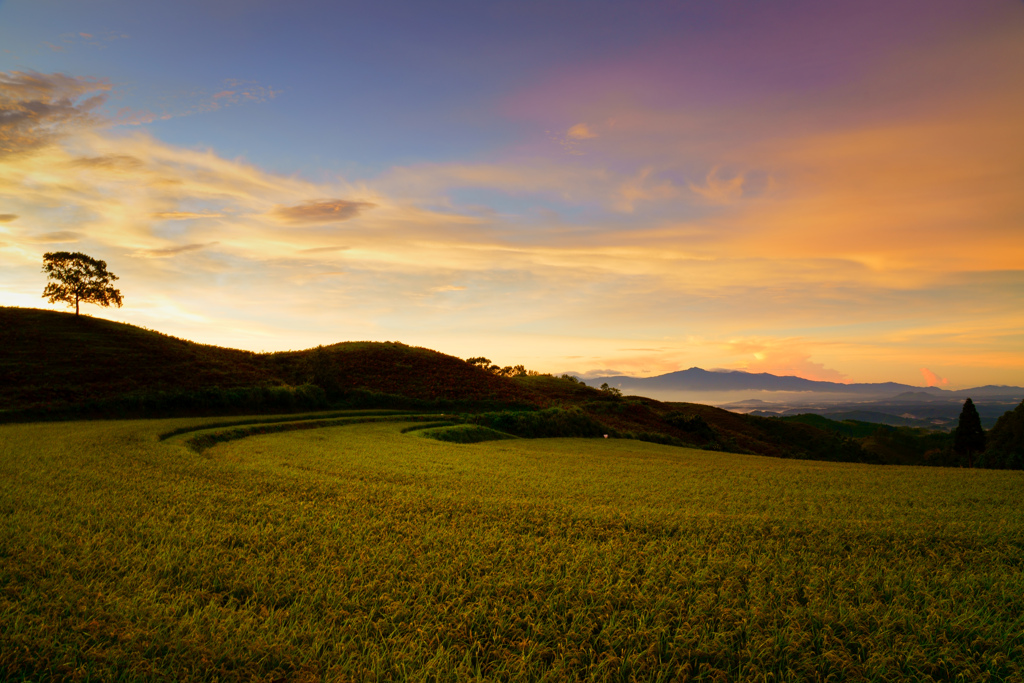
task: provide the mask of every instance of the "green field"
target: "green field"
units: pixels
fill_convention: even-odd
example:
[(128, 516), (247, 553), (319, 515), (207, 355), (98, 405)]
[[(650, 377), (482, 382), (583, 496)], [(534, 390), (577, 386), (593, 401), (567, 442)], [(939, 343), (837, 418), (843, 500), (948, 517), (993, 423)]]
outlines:
[(427, 439), (403, 422), (374, 422), (249, 436), (196, 450), (188, 445), (194, 431), (159, 440), (160, 434), (219, 420), (193, 419), (0, 425), (0, 676), (12, 680), (243, 680), (336, 681), (593, 680), (1021, 680), (1024, 676), (1024, 478), (1022, 472), (857, 465), (734, 455), (611, 439), (516, 439), (465, 445)]

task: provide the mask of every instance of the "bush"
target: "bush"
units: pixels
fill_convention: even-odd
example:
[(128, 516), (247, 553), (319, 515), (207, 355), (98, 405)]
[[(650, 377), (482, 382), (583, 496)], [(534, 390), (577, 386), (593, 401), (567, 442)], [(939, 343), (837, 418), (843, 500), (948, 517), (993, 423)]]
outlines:
[(463, 424), (454, 426), (426, 429), (421, 432), (422, 436), (435, 439), (440, 441), (464, 444), (480, 443), (481, 442), (517, 438), (509, 434), (497, 431), (487, 427), (476, 425)]
[(664, 421), (670, 425), (684, 432), (693, 437), (713, 443), (717, 441), (717, 434), (701, 415), (689, 413), (685, 413), (681, 411), (675, 411), (664, 416)]
[(557, 407), (536, 411), (511, 411), (491, 412), (468, 416), (467, 421), (502, 432), (528, 438), (573, 437), (600, 437), (610, 432), (609, 428), (576, 407), (563, 408)]

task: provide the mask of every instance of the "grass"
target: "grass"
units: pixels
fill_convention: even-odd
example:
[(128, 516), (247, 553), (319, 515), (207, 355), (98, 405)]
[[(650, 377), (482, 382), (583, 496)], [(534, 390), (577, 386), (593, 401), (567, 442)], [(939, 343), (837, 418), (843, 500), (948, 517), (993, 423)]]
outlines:
[(216, 444), (199, 454), (186, 445), (194, 427), (217, 429), (219, 419), (0, 425), (0, 675), (10, 680), (432, 680), (638, 680), (1021, 680), (1024, 664), (1024, 477), (1018, 472), (894, 467), (788, 460), (684, 449), (617, 439), (517, 439), (465, 445), (425, 439), (404, 422), (377, 422), (257, 435)]

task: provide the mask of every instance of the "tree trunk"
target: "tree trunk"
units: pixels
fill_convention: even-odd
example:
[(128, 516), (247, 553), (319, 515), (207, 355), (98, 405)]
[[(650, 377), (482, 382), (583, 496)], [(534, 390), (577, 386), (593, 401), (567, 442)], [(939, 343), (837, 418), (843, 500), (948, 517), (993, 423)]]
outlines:
[(76, 309), (76, 316), (80, 315), (79, 314), (79, 298), (76, 294), (76, 301), (75, 299)]

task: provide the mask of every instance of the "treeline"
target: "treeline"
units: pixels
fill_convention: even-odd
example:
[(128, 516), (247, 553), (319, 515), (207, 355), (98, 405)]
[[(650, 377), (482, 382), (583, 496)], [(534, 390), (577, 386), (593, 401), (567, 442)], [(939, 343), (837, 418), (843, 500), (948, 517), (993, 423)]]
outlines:
[(1014, 409), (1006, 413), (999, 418), (994, 426), (986, 435), (986, 448), (978, 457), (979, 466), (984, 467), (1006, 469), (1024, 469), (1024, 401)]
[(0, 411), (0, 423), (20, 422), (41, 420), (154, 418), (311, 412), (329, 410), (379, 409), (441, 411), (496, 410), (506, 408), (529, 410), (533, 406), (498, 400), (470, 400), (424, 399), (363, 389), (334, 390), (329, 394), (321, 385), (304, 384), (299, 386), (273, 385), (249, 387), (204, 387), (192, 390), (166, 391), (137, 391), (109, 398), (103, 398), (68, 404), (43, 405), (19, 410)]
[(812, 414), (773, 418), (779, 421), (803, 423), (844, 436), (856, 442), (878, 462), (891, 464), (983, 468), (990, 469), (1024, 469), (1024, 401), (1013, 410), (1005, 413), (989, 431), (984, 430), (972, 401), (967, 399), (956, 430), (948, 433), (912, 427), (881, 425), (859, 421), (836, 421)]

